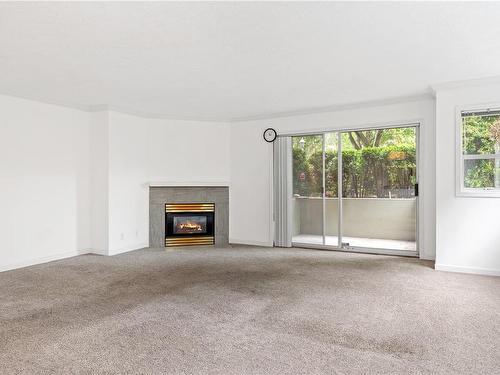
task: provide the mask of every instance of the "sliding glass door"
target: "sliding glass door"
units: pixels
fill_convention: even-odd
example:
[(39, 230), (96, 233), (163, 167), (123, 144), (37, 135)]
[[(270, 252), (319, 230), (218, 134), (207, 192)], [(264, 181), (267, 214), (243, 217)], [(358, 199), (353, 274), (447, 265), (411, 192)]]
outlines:
[(350, 248), (387, 249), (416, 252), (416, 226), (417, 200), (415, 195), (417, 159), (416, 160), (417, 127), (405, 127), (403, 128), (379, 129), (364, 131), (342, 132), (344, 149), (342, 166), (344, 178), (342, 198), (343, 203), (342, 220), (344, 247)]
[(292, 137), (292, 164), (293, 192), (292, 203), (293, 207), (292, 230), (292, 242), (317, 245), (324, 245), (323, 230), (323, 189), (324, 185), (323, 168), (323, 160), (324, 138), (323, 134), (318, 135), (309, 135)]
[(417, 161), (418, 125), (401, 127), (364, 130), (349, 130), (310, 135), (298, 135), (292, 137), (292, 178), (293, 192), (291, 201), (292, 207), (292, 243), (296, 246), (305, 246), (338, 249), (417, 255)]

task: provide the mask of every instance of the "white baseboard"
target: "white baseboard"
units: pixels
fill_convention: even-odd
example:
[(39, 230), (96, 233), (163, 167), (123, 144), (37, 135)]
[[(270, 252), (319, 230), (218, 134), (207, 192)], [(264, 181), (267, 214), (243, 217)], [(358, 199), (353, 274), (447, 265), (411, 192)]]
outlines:
[(109, 251), (106, 255), (108, 255), (112, 256), (140, 249), (144, 248), (149, 247), (149, 243), (140, 243), (138, 244), (132, 245), (117, 249)]
[(435, 269), (441, 271), (453, 272), (473, 274), (493, 276), (500, 276), (500, 270), (480, 268), (449, 265), (439, 264), (435, 263)]
[(99, 249), (95, 249), (91, 248), (93, 249), (89, 249), (88, 253), (91, 254), (106, 256), (108, 255), (107, 251), (105, 250)]
[(15, 263), (4, 265), (0, 265), (0, 272), (12, 270), (49, 262), (68, 258), (90, 253), (93, 251), (90, 249), (84, 249), (80, 250), (61, 253), (43, 257), (39, 257), (30, 259)]
[(230, 237), (229, 242), (231, 245), (249, 245), (256, 246), (269, 247), (273, 247), (273, 243), (261, 241), (247, 240), (236, 239), (231, 238)]

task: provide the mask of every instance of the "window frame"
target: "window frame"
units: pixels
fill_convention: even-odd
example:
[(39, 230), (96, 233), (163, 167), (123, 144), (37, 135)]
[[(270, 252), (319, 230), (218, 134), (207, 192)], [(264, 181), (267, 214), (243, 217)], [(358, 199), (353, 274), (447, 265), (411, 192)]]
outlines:
[(455, 160), (456, 168), (456, 196), (459, 197), (495, 198), (500, 198), (500, 188), (469, 188), (465, 187), (465, 160), (483, 160), (500, 158), (500, 154), (478, 154), (464, 155), (463, 150), (463, 137), (462, 126), (463, 112), (500, 111), (500, 103), (489, 104), (485, 104), (461, 106), (456, 106), (456, 156)]

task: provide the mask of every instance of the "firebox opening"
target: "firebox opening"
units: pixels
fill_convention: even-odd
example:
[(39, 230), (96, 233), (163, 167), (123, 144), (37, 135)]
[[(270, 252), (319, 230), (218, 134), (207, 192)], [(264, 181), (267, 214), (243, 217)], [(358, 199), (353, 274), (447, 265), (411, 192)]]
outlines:
[(165, 246), (209, 245), (213, 245), (215, 241), (214, 219), (215, 215), (215, 204), (211, 203), (178, 203), (168, 204), (168, 202), (165, 206), (166, 217), (165, 215)]
[(204, 216), (191, 216), (183, 217), (175, 216), (173, 226), (174, 234), (179, 234), (206, 233), (207, 225), (207, 218)]

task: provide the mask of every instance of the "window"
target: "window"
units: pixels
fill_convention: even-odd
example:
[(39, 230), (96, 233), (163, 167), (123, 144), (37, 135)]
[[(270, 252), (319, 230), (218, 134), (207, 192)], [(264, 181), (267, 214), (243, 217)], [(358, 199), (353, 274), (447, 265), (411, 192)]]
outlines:
[(500, 197), (500, 108), (496, 109), (462, 110), (458, 112), (458, 147), (457, 170), (457, 195), (466, 196), (471, 196)]

